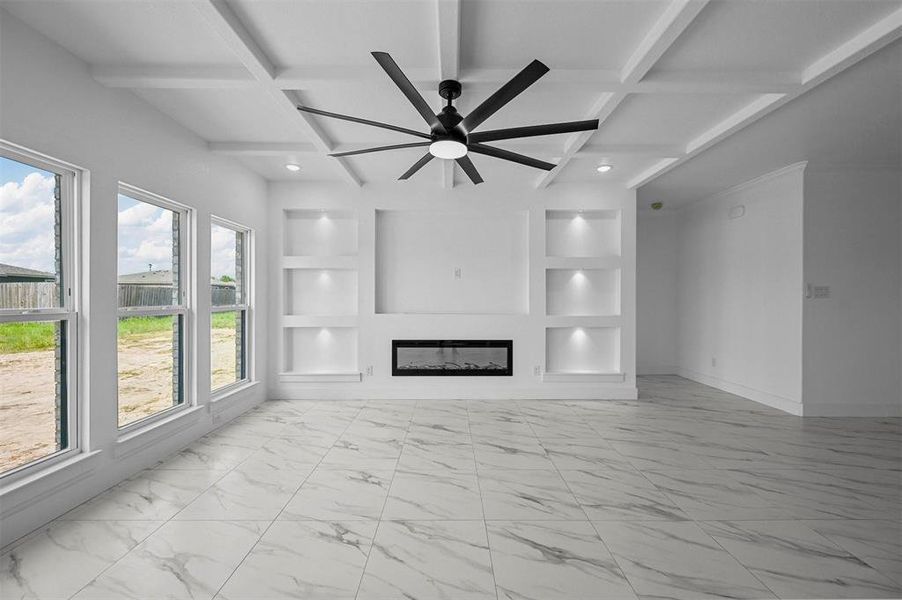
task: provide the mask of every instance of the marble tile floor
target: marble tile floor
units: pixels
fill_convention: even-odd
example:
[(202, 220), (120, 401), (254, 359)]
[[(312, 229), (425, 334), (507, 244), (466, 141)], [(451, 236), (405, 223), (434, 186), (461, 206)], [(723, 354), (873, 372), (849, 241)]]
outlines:
[(639, 401), (473, 401), (267, 402), (164, 461), (96, 497), (6, 549), (0, 559), (0, 598), (255, 600), (291, 598), (341, 600), (437, 599), (552, 600), (695, 598), (902, 598), (902, 419), (800, 419), (674, 376), (641, 378)]

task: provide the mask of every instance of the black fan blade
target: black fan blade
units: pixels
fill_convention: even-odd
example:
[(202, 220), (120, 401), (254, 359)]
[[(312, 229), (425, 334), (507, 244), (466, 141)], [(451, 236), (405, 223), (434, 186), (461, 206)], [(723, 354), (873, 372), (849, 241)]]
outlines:
[(464, 156), (455, 160), (458, 164), (475, 185), (483, 182), (483, 180), (472, 161), (468, 156)]
[(399, 177), (399, 180), (406, 180), (422, 168), (422, 167), (433, 159), (433, 155), (427, 152), (424, 156), (420, 159), (409, 169), (405, 173)]
[(530, 126), (475, 132), (468, 136), (468, 141), (477, 143), (490, 141), (568, 133), (583, 131), (594, 130), (598, 128), (599, 120), (589, 120)]
[(553, 169), (557, 165), (543, 161), (491, 146), (487, 146), (477, 143), (472, 143), (468, 145), (469, 151), (510, 161), (532, 167), (549, 171)]
[(431, 139), (431, 136), (428, 134), (397, 126), (351, 116), (329, 112), (300, 105), (296, 108), (300, 111), (357, 123), (395, 131), (408, 134), (427, 139)]
[(549, 71), (549, 68), (538, 60), (534, 60), (510, 80), (466, 116), (460, 124), (467, 133), (472, 131), (480, 124), (522, 92)]
[(402, 92), (431, 127), (441, 133), (447, 133), (428, 104), (388, 53), (382, 52), (372, 52), (371, 54)]
[(329, 156), (335, 157), (350, 156), (369, 153), (398, 149), (419, 147), (428, 146), (432, 143), (430, 142), (419, 142), (415, 143), (401, 144), (370, 148), (359, 150), (342, 152), (329, 154)]

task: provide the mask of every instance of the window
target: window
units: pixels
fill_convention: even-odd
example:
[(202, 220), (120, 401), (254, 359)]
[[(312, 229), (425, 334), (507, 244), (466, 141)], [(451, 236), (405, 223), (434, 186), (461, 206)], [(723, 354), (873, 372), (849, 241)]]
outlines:
[(187, 238), (189, 212), (186, 208), (152, 194), (121, 184), (118, 199), (118, 331), (117, 337), (118, 375), (118, 424), (121, 428), (178, 407), (186, 402), (186, 364), (188, 303)]
[(248, 311), (248, 245), (249, 231), (214, 217), (211, 227), (211, 389), (215, 391), (248, 379), (247, 365)]
[(0, 141), (0, 475), (6, 476), (77, 451), (76, 352), (77, 317), (75, 263), (76, 254), (75, 197), (77, 170)]

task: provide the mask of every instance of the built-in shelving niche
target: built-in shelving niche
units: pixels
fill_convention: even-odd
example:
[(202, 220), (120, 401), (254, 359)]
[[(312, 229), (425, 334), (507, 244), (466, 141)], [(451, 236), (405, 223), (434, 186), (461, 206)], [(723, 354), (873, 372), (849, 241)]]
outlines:
[(284, 211), (282, 271), (282, 327), (283, 343), (281, 380), (295, 382), (336, 382), (359, 381), (357, 316), (358, 312), (358, 220), (355, 211), (339, 210), (292, 209)]
[(619, 257), (621, 252), (621, 216), (619, 210), (581, 209), (572, 210), (546, 210), (546, 257), (596, 257), (600, 258), (611, 257)]
[(606, 269), (596, 268), (548, 268), (546, 272), (546, 314), (557, 316), (615, 316), (620, 314), (620, 270), (611, 268)]
[(285, 315), (356, 315), (358, 308), (358, 273), (356, 269), (312, 268), (285, 268), (285, 290), (284, 307)]
[(338, 380), (345, 381), (360, 381), (360, 376), (357, 360), (358, 331), (356, 327), (314, 326), (284, 327), (284, 352), (283, 379), (299, 381), (313, 381), (317, 380), (330, 381)]
[(358, 252), (358, 219), (354, 211), (338, 210), (293, 209), (285, 211), (283, 236), (284, 246), (284, 256), (337, 257), (356, 256)]
[(622, 380), (620, 365), (620, 328), (612, 326), (608, 327), (588, 326), (546, 327), (546, 381), (578, 381), (584, 378), (595, 378), (601, 380)]
[(545, 306), (545, 370), (542, 381), (551, 383), (622, 382), (623, 378), (620, 359), (621, 271), (621, 214), (619, 210), (596, 209), (545, 210)]

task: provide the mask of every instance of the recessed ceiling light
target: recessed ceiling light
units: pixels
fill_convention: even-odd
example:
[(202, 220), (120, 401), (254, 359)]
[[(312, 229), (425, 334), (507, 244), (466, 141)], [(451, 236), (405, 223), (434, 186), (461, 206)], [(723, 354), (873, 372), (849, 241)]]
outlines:
[(429, 152), (437, 158), (446, 159), (455, 159), (463, 157), (467, 154), (467, 146), (459, 141), (446, 139), (432, 142), (429, 147)]
[(609, 164), (604, 163), (599, 165), (598, 165), (596, 170), (600, 173), (606, 173), (612, 170), (613, 166)]
[(288, 163), (284, 165), (286, 169), (293, 172), (297, 172), (301, 170), (301, 166), (297, 164), (293, 163)]

